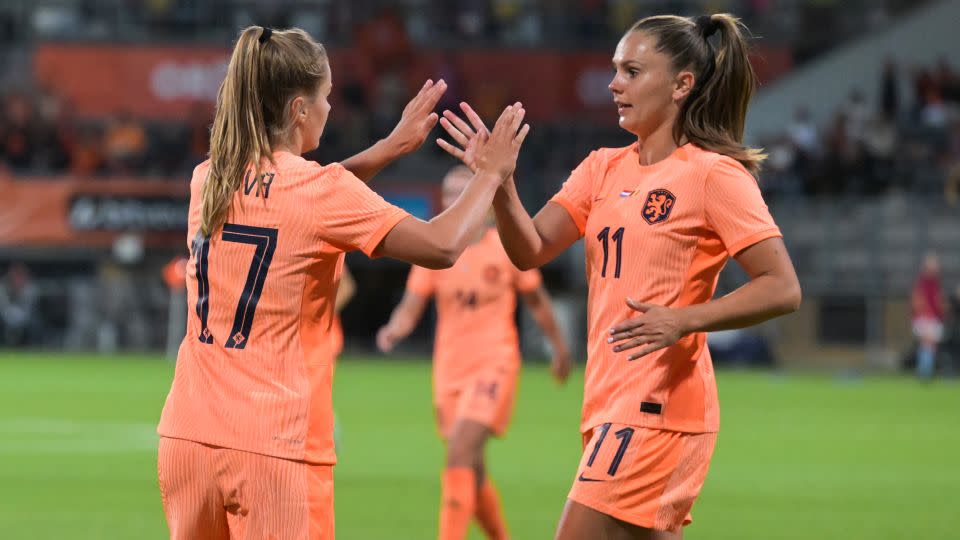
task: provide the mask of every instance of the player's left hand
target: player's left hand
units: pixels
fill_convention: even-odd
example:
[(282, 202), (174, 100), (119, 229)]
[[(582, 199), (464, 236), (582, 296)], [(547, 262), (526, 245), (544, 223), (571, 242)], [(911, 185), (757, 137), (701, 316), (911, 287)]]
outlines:
[(572, 359), (568, 350), (564, 349), (564, 350), (555, 351), (553, 355), (550, 367), (551, 374), (558, 384), (564, 384), (568, 378), (572, 367)]
[(641, 349), (629, 355), (628, 360), (635, 360), (656, 351), (673, 345), (685, 335), (683, 322), (679, 312), (671, 308), (638, 302), (627, 297), (626, 303), (629, 308), (641, 314), (618, 324), (610, 329), (607, 342), (612, 344), (614, 353), (639, 348)]
[(416, 96), (405, 107), (398, 123), (386, 139), (400, 155), (412, 153), (421, 147), (427, 136), (438, 121), (439, 115), (433, 111), (448, 85), (441, 79), (435, 83), (431, 80), (427, 80)]
[(459, 147), (441, 138), (436, 139), (438, 145), (453, 157), (462, 161), (467, 167), (476, 173), (477, 167), (476, 161), (478, 141), (490, 136), (490, 132), (479, 116), (467, 102), (460, 102), (461, 110), (468, 120), (469, 124), (454, 113), (448, 110), (443, 111), (443, 116), (440, 120), (441, 125), (456, 143)]

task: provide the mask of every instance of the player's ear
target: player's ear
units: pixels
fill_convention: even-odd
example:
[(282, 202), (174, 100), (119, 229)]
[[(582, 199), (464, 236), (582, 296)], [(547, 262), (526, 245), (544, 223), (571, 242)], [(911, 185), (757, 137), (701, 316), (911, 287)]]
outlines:
[(307, 115), (306, 99), (301, 95), (299, 95), (290, 101), (290, 114), (294, 125), (298, 125), (303, 123), (306, 119)]
[(692, 90), (695, 83), (695, 76), (690, 70), (683, 70), (678, 72), (675, 79), (673, 93), (672, 97), (674, 101), (680, 101), (686, 98)]

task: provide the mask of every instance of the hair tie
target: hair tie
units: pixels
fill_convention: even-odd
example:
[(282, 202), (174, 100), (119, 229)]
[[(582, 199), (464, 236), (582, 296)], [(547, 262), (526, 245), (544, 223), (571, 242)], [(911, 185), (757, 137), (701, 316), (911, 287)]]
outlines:
[(702, 15), (695, 18), (694, 21), (700, 34), (706, 39), (712, 36), (719, 28), (719, 24), (717, 21), (713, 20), (711, 15)]
[(273, 31), (270, 28), (262, 27), (262, 31), (260, 36), (258, 40), (260, 44), (263, 44), (270, 40)]

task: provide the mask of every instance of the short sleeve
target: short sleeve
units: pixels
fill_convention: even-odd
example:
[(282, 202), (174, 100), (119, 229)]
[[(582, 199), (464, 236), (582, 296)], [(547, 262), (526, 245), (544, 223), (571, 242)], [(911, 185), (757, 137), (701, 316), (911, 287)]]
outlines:
[(598, 151), (594, 151), (574, 169), (559, 191), (550, 201), (563, 207), (575, 222), (581, 236), (584, 234), (587, 219), (591, 210), (594, 193), (593, 187), (600, 169), (601, 153)]
[(425, 268), (417, 266), (412, 266), (407, 279), (406, 290), (428, 299), (433, 294), (435, 289), (434, 272)]
[(516, 269), (515, 286), (518, 291), (522, 293), (534, 291), (542, 285), (542, 275), (538, 269), (532, 269), (524, 271)]
[(734, 256), (744, 249), (766, 239), (782, 235), (762, 197), (757, 181), (739, 162), (727, 157), (722, 157), (711, 169), (706, 178), (704, 200), (705, 218), (709, 227), (718, 235), (729, 255)]
[(347, 251), (359, 250), (371, 257), (374, 250), (394, 226), (409, 215), (406, 211), (389, 203), (350, 172), (339, 165), (331, 165), (339, 170), (334, 171), (336, 178), (330, 179), (315, 203), (315, 213), (323, 239), (342, 247)]

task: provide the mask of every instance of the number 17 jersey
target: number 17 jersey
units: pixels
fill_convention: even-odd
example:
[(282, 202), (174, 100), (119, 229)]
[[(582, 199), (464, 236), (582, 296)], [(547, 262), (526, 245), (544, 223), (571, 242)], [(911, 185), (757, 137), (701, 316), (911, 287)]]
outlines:
[(188, 328), (179, 351), (175, 375), (157, 430), (161, 436), (185, 439), (216, 446), (320, 464), (335, 463), (331, 390), (337, 343), (332, 334), (335, 298), (345, 251), (360, 250), (370, 256), (391, 228), (409, 214), (385, 201), (339, 164), (323, 166), (287, 152), (274, 153), (276, 166), (265, 169), (262, 186), (249, 174), (233, 197), (226, 225), (209, 236), (200, 235), (201, 191), (209, 169), (209, 161), (196, 167), (191, 184), (189, 227), (192, 255), (187, 266)]
[(588, 287), (588, 354), (581, 425), (581, 432), (609, 422), (691, 433), (716, 432), (720, 426), (716, 384), (704, 333), (692, 333), (671, 346), (630, 362), (627, 357), (641, 348), (615, 353), (607, 340), (611, 326), (638, 315), (626, 305), (625, 299), (674, 308), (707, 302), (712, 298), (719, 274), (729, 257), (764, 239), (781, 236), (761, 196), (756, 180), (736, 160), (686, 144), (676, 149), (669, 157), (649, 166), (640, 166), (636, 143), (627, 148), (601, 149), (592, 153), (576, 168), (552, 201), (566, 209), (584, 238)]

